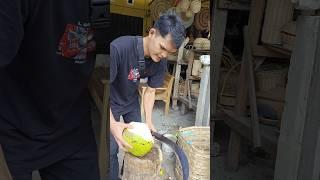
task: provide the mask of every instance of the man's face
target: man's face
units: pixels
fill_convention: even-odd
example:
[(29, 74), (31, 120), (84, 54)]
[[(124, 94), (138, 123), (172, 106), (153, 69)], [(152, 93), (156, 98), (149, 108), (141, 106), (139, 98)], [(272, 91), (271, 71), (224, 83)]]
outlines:
[(151, 29), (149, 33), (150, 42), (149, 45), (149, 54), (151, 58), (154, 62), (158, 62), (162, 59), (167, 57), (169, 53), (175, 53), (177, 50), (172, 39), (170, 34), (169, 34), (163, 38), (160, 34), (156, 29)]

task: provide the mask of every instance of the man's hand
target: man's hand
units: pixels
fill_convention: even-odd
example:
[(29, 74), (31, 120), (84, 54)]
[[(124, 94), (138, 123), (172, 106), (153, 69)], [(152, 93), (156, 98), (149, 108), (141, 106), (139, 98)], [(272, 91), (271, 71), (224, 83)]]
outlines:
[(129, 124), (126, 124), (121, 122), (113, 121), (111, 121), (110, 124), (110, 128), (111, 132), (115, 139), (120, 149), (127, 151), (127, 150), (132, 148), (132, 146), (131, 146), (123, 139), (122, 134), (125, 128), (131, 128), (133, 127)]
[(148, 128), (152, 131), (154, 132), (158, 132), (157, 131), (152, 123), (147, 123)]

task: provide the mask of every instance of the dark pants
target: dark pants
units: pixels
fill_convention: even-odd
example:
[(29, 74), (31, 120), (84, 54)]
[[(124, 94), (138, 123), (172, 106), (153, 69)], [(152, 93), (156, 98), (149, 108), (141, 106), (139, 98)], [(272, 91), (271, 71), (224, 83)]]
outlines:
[[(118, 157), (117, 155), (119, 151), (119, 147), (112, 134), (110, 134), (110, 176), (109, 174), (110, 180), (116, 180), (120, 179), (118, 177), (119, 168)], [(134, 121), (137, 122), (141, 122), (141, 118), (140, 109), (137, 109), (121, 116), (123, 117), (125, 123), (129, 123)], [(116, 121), (120, 121), (120, 116), (122, 115), (117, 114), (113, 114)]]
[[(43, 168), (39, 169), (39, 172), (42, 180), (99, 180), (100, 178), (98, 163), (96, 142), (91, 141), (91, 143), (83, 145), (82, 149), (71, 155), (55, 163)], [(14, 180), (32, 180), (32, 170), (24, 171), (17, 170), (12, 169), (11, 173)]]

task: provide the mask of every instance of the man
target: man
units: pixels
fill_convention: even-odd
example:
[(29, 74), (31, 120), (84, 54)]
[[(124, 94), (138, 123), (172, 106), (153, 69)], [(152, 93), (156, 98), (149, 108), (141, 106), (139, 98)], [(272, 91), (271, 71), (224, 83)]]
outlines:
[[(144, 97), (145, 120), (151, 131), (156, 131), (152, 121), (152, 111), (155, 99), (155, 88), (160, 87), (163, 82), (167, 64), (165, 59), (169, 53), (175, 53), (184, 40), (185, 32), (185, 28), (182, 23), (180, 18), (172, 12), (168, 12), (160, 17), (155, 23), (153, 28), (150, 29), (148, 36), (144, 37), (134, 36), (129, 36), (119, 37), (110, 44), (110, 55), (111, 59), (110, 64), (110, 126), (111, 133), (110, 138), (110, 176), (111, 180), (118, 179), (118, 172), (119, 168), (117, 155), (118, 151), (118, 147), (126, 149), (131, 147), (122, 138), (123, 129), (131, 127), (126, 123), (133, 121), (141, 122), (140, 108), (138, 98), (138, 87), (140, 78), (148, 77), (148, 86), (145, 92)], [(124, 119), (125, 123), (120, 123), (120, 116)]]
[(99, 180), (99, 174), (96, 145), (91, 123), (89, 97), (87, 86), (95, 62), (93, 32), (89, 22), (89, 0), (55, 0), (43, 1), (21, 0), (0, 0), (0, 7), (0, 142), (10, 171), (14, 180), (32, 180), (32, 170), (38, 170), (43, 180)]

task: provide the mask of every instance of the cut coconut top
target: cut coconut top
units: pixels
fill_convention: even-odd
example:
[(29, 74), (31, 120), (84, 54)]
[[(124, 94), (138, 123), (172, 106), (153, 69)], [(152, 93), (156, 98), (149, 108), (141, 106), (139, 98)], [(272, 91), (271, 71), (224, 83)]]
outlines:
[(151, 134), (150, 130), (146, 124), (145, 123), (135, 122), (130, 122), (132, 123), (128, 123), (134, 127), (130, 129), (131, 128), (126, 129), (130, 132), (138, 135), (142, 137), (146, 140), (148, 141), (152, 141), (153, 142), (154, 140)]

